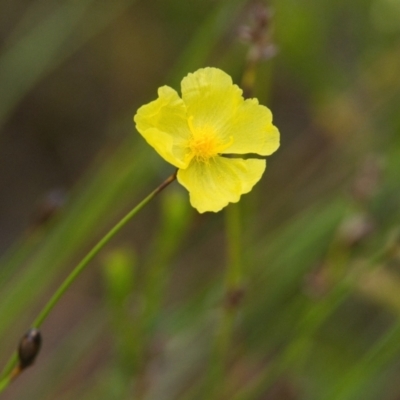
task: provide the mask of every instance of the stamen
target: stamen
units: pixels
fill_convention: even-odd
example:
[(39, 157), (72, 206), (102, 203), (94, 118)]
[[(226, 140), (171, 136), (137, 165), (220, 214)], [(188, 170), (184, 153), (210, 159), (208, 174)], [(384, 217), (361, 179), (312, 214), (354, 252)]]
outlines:
[(234, 138), (230, 137), (228, 142), (223, 143), (218, 136), (214, 128), (209, 126), (205, 126), (201, 128), (195, 128), (193, 125), (193, 116), (188, 117), (188, 123), (192, 136), (189, 141), (187, 146), (188, 148), (188, 159), (194, 159), (198, 162), (203, 162), (208, 163), (210, 159), (216, 156), (231, 145), (233, 143), (233, 139)]

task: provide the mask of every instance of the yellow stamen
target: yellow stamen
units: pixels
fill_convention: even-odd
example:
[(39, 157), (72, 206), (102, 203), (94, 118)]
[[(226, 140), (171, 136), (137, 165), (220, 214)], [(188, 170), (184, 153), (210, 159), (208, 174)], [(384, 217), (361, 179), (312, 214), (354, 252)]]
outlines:
[(196, 161), (208, 163), (210, 159), (216, 156), (231, 145), (233, 142), (232, 136), (229, 141), (224, 143), (221, 140), (218, 136), (214, 128), (209, 126), (206, 126), (199, 128), (193, 126), (193, 117), (191, 116), (188, 120), (189, 127), (192, 134), (187, 146), (188, 148), (188, 153), (187, 157), (190, 159), (194, 158)]

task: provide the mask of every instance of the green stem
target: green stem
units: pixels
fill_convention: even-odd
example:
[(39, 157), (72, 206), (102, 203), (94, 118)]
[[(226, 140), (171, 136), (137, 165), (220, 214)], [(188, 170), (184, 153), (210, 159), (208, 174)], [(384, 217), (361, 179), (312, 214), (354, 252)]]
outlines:
[[(129, 212), (115, 225), (111, 228), (87, 254), (66, 278), (47, 303), (33, 322), (32, 327), (39, 328), (43, 323), (61, 298), (67, 290), (93, 259), (118, 232), (143, 208), (160, 192), (176, 179), (176, 172), (175, 172), (145, 198), (135, 207)], [(4, 369), (2, 375), (3, 378), (0, 382), (0, 393), (7, 387), (11, 380), (10, 375), (17, 364), (18, 360), (18, 356), (15, 352)]]
[(242, 252), (241, 229), (241, 216), (239, 203), (230, 205), (226, 210), (225, 215), (226, 219), (227, 249), (228, 259), (228, 264), (225, 279), (225, 286), (228, 292), (235, 291), (240, 288), (242, 279)]
[(113, 227), (110, 230), (89, 252), (75, 268), (65, 280), (42, 310), (33, 323), (33, 327), (38, 327), (42, 324), (56, 304), (62, 296), (80, 274), (92, 260), (102, 249), (120, 230), (160, 192), (176, 179), (176, 173), (175, 173), (169, 177), (135, 207), (129, 212)]
[(11, 380), (11, 377), (8, 376), (6, 377), (0, 381), (0, 393), (8, 386)]
[(218, 352), (221, 364), (220, 373), (223, 374), (227, 364), (229, 351), (231, 344), (235, 321), (241, 302), (243, 294), (242, 256), (242, 242), (241, 219), (241, 208), (239, 203), (230, 205), (226, 210), (225, 216), (227, 247), (227, 265), (225, 274), (224, 289), (225, 295), (224, 304), (217, 342)]
[(242, 274), (242, 254), (241, 237), (240, 204), (232, 204), (225, 210), (226, 224), (227, 252), (227, 264), (224, 281), (224, 306), (221, 311), (221, 315), (216, 335), (213, 351), (210, 362), (207, 390), (207, 398), (212, 399), (219, 399), (225, 390), (224, 383), (224, 375), (226, 366), (228, 362), (229, 349), (231, 348), (232, 337), (234, 329), (234, 324), (241, 301), (243, 293)]

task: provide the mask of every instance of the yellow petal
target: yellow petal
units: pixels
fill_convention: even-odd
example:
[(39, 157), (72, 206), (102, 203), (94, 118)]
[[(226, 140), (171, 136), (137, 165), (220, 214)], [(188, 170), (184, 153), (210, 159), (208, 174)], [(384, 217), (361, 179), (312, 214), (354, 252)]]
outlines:
[(229, 203), (234, 203), (239, 201), (241, 195), (250, 191), (255, 184), (259, 181), (266, 167), (266, 161), (250, 159), (248, 160), (219, 157), (215, 157), (207, 163), (197, 162), (192, 161), (187, 169), (178, 171), (177, 180), (189, 191), (191, 205), (201, 213), (208, 211), (218, 212)]
[(162, 86), (158, 91), (159, 97), (154, 101), (139, 108), (134, 118), (137, 130), (145, 139), (166, 161), (179, 168), (186, 168), (188, 163), (187, 157), (185, 157), (187, 151), (186, 144), (190, 136), (190, 132), (187, 121), (185, 105), (175, 90), (167, 86)]
[(233, 84), (231, 77), (220, 69), (208, 67), (189, 74), (181, 82), (182, 98), (187, 108), (187, 115), (191, 118), (194, 129), (202, 129), (211, 127), (220, 136), (219, 139), (223, 142), (229, 140), (229, 133), (225, 128), (241, 103), (243, 103), (242, 91), (238, 86)]
[(258, 103), (257, 99), (248, 99), (241, 104), (235, 115), (233, 115), (226, 129), (232, 138), (232, 145), (225, 149), (222, 153), (229, 154), (238, 154), (255, 153), (263, 156), (272, 154), (278, 149), (280, 139), (278, 129), (272, 123), (272, 113), (268, 108)]

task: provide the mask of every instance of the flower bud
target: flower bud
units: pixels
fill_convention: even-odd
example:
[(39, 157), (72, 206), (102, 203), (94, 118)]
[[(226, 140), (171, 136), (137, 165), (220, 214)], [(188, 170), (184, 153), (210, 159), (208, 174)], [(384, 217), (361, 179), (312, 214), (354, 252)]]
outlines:
[(42, 339), (39, 330), (32, 328), (23, 336), (19, 344), (18, 353), (19, 361), (19, 365), (21, 369), (27, 368), (34, 363), (35, 359), (38, 354), (40, 350)]

